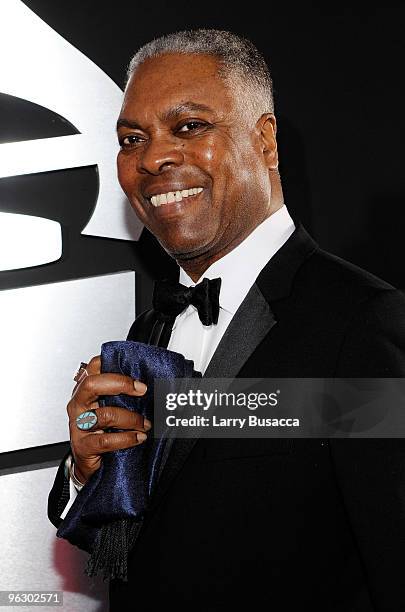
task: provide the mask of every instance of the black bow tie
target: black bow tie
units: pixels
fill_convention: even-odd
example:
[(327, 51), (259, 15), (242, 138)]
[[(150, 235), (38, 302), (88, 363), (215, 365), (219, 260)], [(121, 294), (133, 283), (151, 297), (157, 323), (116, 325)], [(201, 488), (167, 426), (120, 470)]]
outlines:
[(153, 308), (157, 312), (160, 319), (167, 320), (174, 319), (191, 304), (197, 308), (200, 321), (205, 325), (210, 325), (218, 322), (219, 310), (219, 295), (221, 282), (221, 278), (211, 279), (204, 278), (202, 282), (198, 283), (195, 287), (187, 287), (175, 281), (164, 280), (155, 282), (153, 297)]

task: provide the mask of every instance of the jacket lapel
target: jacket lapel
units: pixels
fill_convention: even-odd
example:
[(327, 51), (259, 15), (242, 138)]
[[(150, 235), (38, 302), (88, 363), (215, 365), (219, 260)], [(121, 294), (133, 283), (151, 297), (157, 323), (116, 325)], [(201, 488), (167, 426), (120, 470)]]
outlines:
[(140, 342), (166, 348), (169, 341), (174, 321), (172, 320), (166, 322), (158, 319), (154, 310), (148, 310), (138, 316), (132, 326), (127, 336), (127, 340)]
[(276, 320), (270, 307), (257, 285), (254, 284), (232, 319), (219, 344), (204, 374), (204, 378), (234, 378), (259, 344), (275, 324)]

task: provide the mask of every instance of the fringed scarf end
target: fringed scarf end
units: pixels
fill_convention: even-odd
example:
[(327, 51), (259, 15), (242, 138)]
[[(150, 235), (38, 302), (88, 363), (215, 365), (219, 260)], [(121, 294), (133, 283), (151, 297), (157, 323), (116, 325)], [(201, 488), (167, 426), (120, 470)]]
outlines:
[(96, 576), (99, 571), (103, 570), (103, 580), (119, 579), (128, 583), (128, 559), (129, 553), (135, 543), (141, 527), (142, 522), (137, 522), (133, 520), (123, 519), (102, 526), (95, 541), (93, 549), (84, 572), (90, 577)]

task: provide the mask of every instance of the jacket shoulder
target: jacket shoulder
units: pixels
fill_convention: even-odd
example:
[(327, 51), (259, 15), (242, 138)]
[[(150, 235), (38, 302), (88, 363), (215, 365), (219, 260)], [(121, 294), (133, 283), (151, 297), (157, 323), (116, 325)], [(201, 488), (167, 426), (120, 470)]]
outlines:
[(296, 278), (297, 289), (304, 289), (307, 294), (323, 296), (325, 300), (338, 305), (354, 306), (375, 296), (380, 293), (400, 293), (395, 287), (380, 278), (352, 263), (322, 249), (317, 249), (303, 264)]

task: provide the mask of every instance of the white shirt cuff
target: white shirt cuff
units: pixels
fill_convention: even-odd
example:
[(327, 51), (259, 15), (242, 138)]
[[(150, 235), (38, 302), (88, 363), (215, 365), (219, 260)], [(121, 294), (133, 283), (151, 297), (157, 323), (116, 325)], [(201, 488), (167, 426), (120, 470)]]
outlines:
[(63, 511), (60, 516), (63, 520), (64, 519), (70, 508), (73, 504), (78, 494), (78, 492), (73, 483), (71, 479), (69, 477), (69, 491), (70, 495), (69, 500)]

